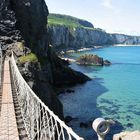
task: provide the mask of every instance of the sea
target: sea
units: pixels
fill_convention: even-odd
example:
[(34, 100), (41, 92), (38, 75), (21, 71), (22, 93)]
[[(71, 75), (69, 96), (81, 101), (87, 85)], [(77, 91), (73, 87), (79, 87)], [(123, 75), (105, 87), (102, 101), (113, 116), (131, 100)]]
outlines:
[[(106, 46), (106, 47), (75, 53), (70, 53), (67, 57), (74, 59), (78, 58), (84, 54), (96, 54), (101, 57), (108, 60), (112, 63), (110, 66), (86, 66), (78, 65), (74, 63), (71, 64), (70, 67), (85, 74), (93, 80), (87, 82), (84, 84), (80, 84), (76, 86), (69, 88), (76, 92), (71, 93), (67, 93), (59, 95), (59, 99), (60, 99), (63, 105), (64, 111), (64, 116), (72, 116), (73, 120), (68, 125), (73, 128), (73, 130), (81, 136), (88, 140), (92, 140), (97, 139), (96, 134), (92, 128), (92, 122), (97, 118), (113, 119), (116, 123), (112, 126), (110, 131), (106, 139), (111, 140), (114, 133), (118, 133), (122, 131), (127, 131), (140, 130), (140, 46)], [(85, 126), (82, 125), (85, 124)]]

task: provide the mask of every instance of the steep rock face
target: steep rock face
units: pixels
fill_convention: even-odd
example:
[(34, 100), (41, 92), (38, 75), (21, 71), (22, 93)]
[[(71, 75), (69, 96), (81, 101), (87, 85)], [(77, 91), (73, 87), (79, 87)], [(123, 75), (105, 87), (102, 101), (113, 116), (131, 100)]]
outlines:
[[(51, 76), (45, 75), (48, 79), (52, 85), (58, 86), (63, 85), (69, 85), (82, 82), (87, 81), (88, 77), (78, 72), (74, 71), (63, 64), (63, 61), (59, 58), (57, 56), (54, 51), (50, 48), (48, 44), (49, 44), (47, 30), (46, 25), (47, 27), (47, 22), (48, 10), (44, 0), (22, 0), (22, 3), (21, 1), (11, 0), (12, 9), (14, 10), (17, 20), (17, 25), (20, 30), (25, 41), (30, 48), (42, 59), (42, 57), (46, 59), (46, 63), (42, 66), (42, 68), (45, 74), (49, 74)], [(74, 77), (78, 80), (72, 80), (73, 78)], [(65, 79), (66, 80), (61, 80), (61, 79)], [(66, 75), (70, 75), (66, 77)]]
[[(33, 2), (35, 1), (32, 1), (33, 5), (29, 7), (28, 7), (30, 2), (29, 0), (16, 1), (12, 0), (0, 0), (0, 44), (2, 44), (3, 49), (7, 50), (5, 54), (9, 54), (8, 52), (11, 50), (15, 51), (16, 56), (19, 56), (19, 51), (20, 55), (24, 55), (24, 51), (20, 51), (20, 49), (22, 49), (23, 45), (20, 47), (15, 48), (18, 41), (21, 41), (26, 43), (33, 51), (37, 53), (37, 47), (39, 51), (43, 49), (40, 47), (47, 48), (48, 48), (46, 38), (47, 32), (45, 28), (46, 26), (45, 27), (47, 20), (43, 23), (35, 23), (34, 24), (35, 20), (31, 19), (31, 13), (25, 9), (26, 6), (33, 12), (33, 10), (37, 9), (36, 13), (37, 11), (38, 15), (36, 16), (43, 14), (42, 9), (43, 6), (45, 6), (45, 2), (41, 0), (41, 4), (39, 0), (34, 3)], [(39, 68), (40, 63), (26, 63), (19, 66), (22, 66), (21, 71), (24, 77), (34, 90), (35, 92), (44, 102), (46, 104), (58, 115), (62, 118), (63, 118), (63, 109), (62, 105), (58, 99), (52, 88), (52, 87), (49, 82), (49, 78), (45, 81), (40, 78), (40, 73), (45, 77), (49, 76), (47, 75), (51, 75), (51, 71), (49, 65), (46, 69), (48, 70), (43, 70), (43, 68)], [(35, 34), (40, 28), (41, 32), (40, 35), (38, 34), (39, 32)], [(36, 46), (32, 49), (31, 44), (35, 45)], [(45, 72), (50, 70), (50, 73), (45, 74)], [(38, 21), (40, 21), (39, 18), (42, 18), (38, 16)], [(31, 26), (26, 26), (27, 24), (31, 25)], [(47, 18), (45, 13), (44, 17)], [(33, 29), (29, 31), (29, 28)], [(43, 32), (43, 29), (45, 33), (41, 33)], [(40, 36), (40, 39), (37, 37)], [(43, 36), (46, 36), (46, 37), (43, 38)], [(35, 28), (30, 27), (32, 26), (34, 27)], [(41, 44), (45, 44), (44, 46)], [(40, 6), (37, 5), (40, 4)], [(24, 14), (25, 11), (25, 16)], [(37, 22), (37, 17), (36, 20)]]
[[(58, 99), (53, 89), (55, 86), (62, 85), (74, 84), (87, 81), (89, 78), (81, 73), (74, 71), (66, 66), (60, 58), (59, 59), (55, 53), (49, 46), (47, 30), (46, 25), (47, 27), (47, 20), (48, 10), (44, 0), (0, 0), (0, 40), (3, 44), (5, 49), (6, 48), (10, 50), (15, 50), (16, 56), (19, 56), (19, 51), (14, 48), (16, 44), (12, 45), (10, 44), (15, 43), (18, 41), (22, 41), (22, 46), (17, 49), (23, 49), (20, 55), (25, 55), (25, 46), (31, 51), (36, 54), (38, 58), (38, 62), (26, 62), (22, 64), (18, 64), (23, 75), (26, 80), (30, 85), (38, 96), (44, 101), (44, 103), (48, 105), (51, 110), (52, 110), (63, 119), (63, 109), (62, 105)], [(75, 78), (73, 81), (73, 77)]]
[(47, 38), (47, 31), (46, 27), (47, 23), (48, 9), (44, 1), (45, 0), (10, 0), (11, 7), (15, 14), (17, 21), (16, 25), (20, 30), (25, 41), (27, 46), (29, 46), (32, 50), (36, 52), (37, 54), (42, 55), (42, 51), (43, 52), (47, 54), (48, 43)]
[(49, 35), (50, 33), (50, 38), (51, 44), (57, 48), (66, 49), (66, 50), (71, 48), (76, 49), (87, 47), (91, 47), (100, 45), (104, 45), (121, 44), (140, 44), (140, 37), (134, 36), (129, 36), (121, 34), (109, 34), (104, 31), (97, 29), (92, 28), (94, 29), (79, 28), (81, 27), (77, 28), (72, 27), (57, 25), (49, 25), (48, 29)]
[(140, 37), (138, 36), (131, 36), (120, 34), (112, 34), (113, 39), (115, 44), (125, 44), (129, 45), (130, 43), (130, 45), (133, 44), (131, 45), (140, 44)]
[(7, 0), (8, 1), (2, 0), (0, 0), (0, 44), (6, 47), (8, 43), (9, 44), (14, 43), (14, 42), (21, 41), (22, 39), (20, 33), (19, 29), (18, 31), (15, 25), (16, 23), (15, 13), (10, 9), (11, 7), (10, 2)]
[(92, 29), (78, 28), (62, 26), (55, 25), (51, 25), (48, 27), (48, 31), (50, 35), (50, 40), (52, 45), (56, 47), (60, 46), (64, 46), (64, 48), (74, 48), (76, 49), (84, 47), (93, 47), (95, 45), (99, 45), (112, 43), (111, 36), (105, 32), (97, 30)]

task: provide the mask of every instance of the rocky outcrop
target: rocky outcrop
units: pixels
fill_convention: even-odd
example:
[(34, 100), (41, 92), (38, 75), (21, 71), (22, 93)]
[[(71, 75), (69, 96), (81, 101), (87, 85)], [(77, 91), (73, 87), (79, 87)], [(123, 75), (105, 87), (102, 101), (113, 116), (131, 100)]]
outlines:
[(126, 132), (122, 132), (118, 134), (114, 135), (113, 140), (140, 140), (140, 131), (128, 132), (127, 130)]
[(11, 8), (10, 2), (7, 0), (8, 1), (2, 0), (0, 0), (0, 44), (5, 47), (10, 44), (15, 42), (23, 40), (22, 39), (20, 33), (21, 32), (17, 29), (15, 23), (16, 25), (16, 21), (15, 14), (10, 8)]
[(47, 58), (51, 66), (52, 77), (52, 81), (51, 82), (54, 86), (59, 87), (69, 86), (74, 85), (78, 83), (83, 83), (89, 80), (90, 80), (90, 78), (80, 72), (72, 70), (72, 69), (68, 67), (68, 63), (61, 59), (54, 53), (53, 48), (50, 47), (48, 51), (48, 55), (49, 54), (48, 58)]
[(46, 27), (47, 23), (48, 9), (46, 5), (44, 0), (24, 0), (20, 1), (14, 0), (10, 0), (11, 9), (14, 11), (15, 15), (17, 20), (16, 25), (21, 32), (27, 46), (31, 48), (35, 53), (39, 55), (43, 55), (47, 54), (48, 44), (47, 35), (47, 31)]
[[(24, 0), (20, 1), (14, 0), (0, 0), (0, 40), (5, 50), (9, 54), (7, 50), (13, 50), (18, 59), (21, 55), (25, 55), (31, 52), (35, 53), (38, 59), (38, 62), (26, 62), (19, 65), (20, 70), (27, 82), (28, 82), (35, 92), (44, 103), (48, 105), (50, 109), (54, 111), (59, 117), (63, 119), (63, 109), (62, 105), (58, 99), (56, 94), (53, 89), (54, 87), (61, 86), (70, 85), (78, 83), (82, 83), (90, 79), (83, 74), (75, 71), (69, 68), (68, 67), (65, 62), (58, 57), (53, 50), (49, 45), (47, 30), (46, 26), (47, 24), (48, 9), (44, 1), (45, 0)], [(21, 46), (16, 43), (19, 42), (22, 44), (21, 47), (14, 48), (17, 46)]]
[(54, 46), (56, 50), (61, 50), (65, 51), (71, 49), (77, 50), (78, 49), (83, 48), (87, 48), (97, 46), (109, 45), (118, 44), (131, 44), (135, 45), (136, 44), (140, 44), (140, 37), (136, 36), (131, 36), (120, 34), (110, 34), (100, 29), (92, 28), (83, 28), (79, 27), (75, 28), (76, 27), (70, 27), (62, 25), (49, 25), (48, 30), (48, 31), (50, 35), (50, 43)]
[(111, 62), (108, 60), (104, 60), (104, 65), (111, 65)]
[(109, 65), (111, 64), (111, 62), (107, 60), (103, 60), (103, 58), (98, 56), (99, 55), (90, 54), (87, 54), (80, 56), (80, 58), (75, 62), (81, 65), (94, 65), (98, 66)]

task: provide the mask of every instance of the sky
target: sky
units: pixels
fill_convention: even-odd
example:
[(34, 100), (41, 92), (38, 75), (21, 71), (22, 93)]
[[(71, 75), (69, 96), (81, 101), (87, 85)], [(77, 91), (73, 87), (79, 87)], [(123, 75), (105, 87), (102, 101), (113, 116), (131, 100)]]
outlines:
[(62, 14), (69, 15), (90, 21), (94, 26), (96, 28), (101, 28), (105, 30), (110, 33), (122, 33), (132, 35), (139, 35), (140, 37), (140, 0), (45, 0), (48, 7), (50, 13), (57, 13)]

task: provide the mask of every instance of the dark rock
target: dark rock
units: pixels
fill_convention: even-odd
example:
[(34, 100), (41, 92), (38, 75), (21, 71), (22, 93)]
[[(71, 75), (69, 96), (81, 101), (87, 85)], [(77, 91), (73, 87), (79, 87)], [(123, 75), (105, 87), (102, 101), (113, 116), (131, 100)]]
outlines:
[(111, 64), (111, 62), (107, 60), (103, 60), (103, 58), (98, 56), (99, 55), (90, 54), (86, 54), (81, 56), (80, 57), (76, 62), (81, 65), (94, 65), (98, 66), (109, 65)]
[(22, 35), (25, 41), (26, 45), (32, 49), (32, 51), (36, 52), (36, 54), (42, 55), (41, 52), (46, 53), (47, 53), (48, 44), (47, 33), (46, 25), (47, 23), (48, 9), (46, 5), (44, 0), (22, 0), (22, 2), (20, 1), (14, 0), (10, 0), (10, 5), (12, 10), (14, 11), (15, 15), (17, 21), (16, 24)]
[(93, 24), (87, 21), (83, 20), (80, 20), (79, 18), (78, 22), (85, 27), (94, 28)]
[(80, 125), (81, 128), (88, 128), (88, 124), (84, 122), (81, 122)]
[(78, 83), (84, 83), (89, 80), (92, 80), (89, 77), (80, 72), (75, 71), (67, 66), (63, 63), (62, 59), (59, 58), (54, 51), (53, 48), (49, 48), (48, 51), (48, 59), (51, 66), (52, 78), (52, 84), (57, 87), (63, 87), (67, 86), (76, 85)]
[(74, 90), (70, 89), (67, 89), (66, 92), (69, 93), (74, 93)]
[(122, 117), (118, 116), (113, 117), (118, 120), (118, 119), (122, 119), (120, 118)]
[(132, 123), (128, 123), (126, 126), (126, 127), (131, 128), (133, 128), (133, 124)]
[(96, 65), (103, 66), (104, 64), (103, 58), (99, 57), (98, 55), (90, 54), (84, 54), (86, 55), (82, 55), (76, 62), (81, 65)]
[(60, 94), (64, 94), (65, 92), (65, 90), (62, 90), (57, 93), (59, 95)]
[(20, 32), (16, 27), (16, 22), (15, 13), (9, 8), (11, 8), (10, 1), (8, 0), (1, 0), (0, 3), (0, 42), (3, 47), (5, 47), (12, 43), (14, 43), (18, 41), (21, 41), (22, 39), (21, 34), (20, 36)]
[(104, 60), (104, 65), (111, 65), (111, 62), (107, 60)]
[(65, 118), (65, 122), (68, 123), (74, 119), (70, 116), (66, 116)]

